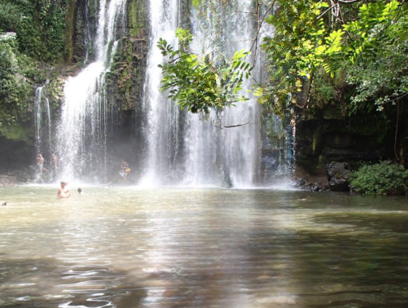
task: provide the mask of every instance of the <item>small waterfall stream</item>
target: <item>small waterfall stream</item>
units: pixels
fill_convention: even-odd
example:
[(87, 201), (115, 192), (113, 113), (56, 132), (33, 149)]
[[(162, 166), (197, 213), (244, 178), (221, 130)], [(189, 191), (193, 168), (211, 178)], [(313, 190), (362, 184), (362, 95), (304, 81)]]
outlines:
[(43, 87), (39, 87), (36, 89), (35, 106), (35, 141), (37, 154), (41, 153), (41, 133), (42, 129), (41, 125), (42, 115), (42, 101)]
[(48, 158), (50, 158), (52, 153), (52, 128), (51, 111), (49, 101), (45, 94), (46, 89), (46, 85), (37, 88), (35, 94), (36, 94), (34, 103), (35, 113), (35, 140), (36, 154), (40, 154), (44, 155)]

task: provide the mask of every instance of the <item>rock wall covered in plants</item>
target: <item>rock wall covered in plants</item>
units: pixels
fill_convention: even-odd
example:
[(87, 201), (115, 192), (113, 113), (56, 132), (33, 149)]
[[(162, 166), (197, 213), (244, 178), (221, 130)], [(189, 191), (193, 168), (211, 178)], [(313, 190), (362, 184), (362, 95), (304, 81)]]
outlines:
[(301, 179), (301, 185), (307, 185), (316, 190), (326, 189), (337, 190), (349, 190), (348, 185), (335, 185), (336, 179), (344, 178), (340, 171), (333, 171), (332, 168), (339, 168), (333, 163), (340, 163), (344, 165), (345, 181), (349, 175), (348, 170), (357, 170), (361, 163), (376, 163), (382, 160), (396, 161), (405, 165), (406, 155), (408, 148), (407, 114), (401, 108), (398, 114), (396, 109), (385, 117), (383, 113), (375, 111), (368, 113), (360, 113), (350, 116), (342, 115), (335, 106), (329, 105), (324, 108), (311, 111), (299, 110), (296, 120), (296, 155), (295, 178)]

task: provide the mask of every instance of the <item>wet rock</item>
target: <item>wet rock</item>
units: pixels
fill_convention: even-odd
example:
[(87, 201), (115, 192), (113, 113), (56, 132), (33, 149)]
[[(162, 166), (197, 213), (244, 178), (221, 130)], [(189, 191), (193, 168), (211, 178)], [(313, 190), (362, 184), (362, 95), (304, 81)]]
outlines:
[(306, 185), (306, 181), (304, 179), (300, 178), (296, 178), (295, 181), (295, 187), (302, 187)]
[(31, 145), (28, 139), (29, 130), (26, 131), (20, 130), (15, 131), (12, 136), (7, 136), (11, 138), (15, 138), (15, 140), (8, 139), (4, 136), (0, 136), (0, 159), (1, 163), (0, 170), (0, 174), (8, 174), (14, 170), (27, 168), (31, 164), (35, 162), (35, 155), (32, 154), (35, 153), (35, 147)]
[(8, 172), (7, 173), (5, 180), (3, 182), (0, 178), (0, 182), (4, 183), (6, 184), (11, 182), (11, 183), (15, 184), (26, 183), (31, 182), (36, 179), (37, 171), (37, 167), (33, 165), (27, 168), (20, 169), (16, 169)]
[(307, 187), (307, 189), (313, 192), (318, 192), (325, 191), (330, 189), (330, 187), (327, 181), (326, 180), (322, 180), (322, 181), (309, 182), (304, 185), (304, 187)]
[(315, 192), (319, 192), (321, 189), (317, 183), (313, 184), (311, 187), (311, 191)]
[(17, 178), (15, 176), (5, 175), (0, 175), (0, 186), (12, 186), (17, 182)]
[[(335, 151), (335, 150), (340, 151), (340, 149), (343, 149), (343, 153), (347, 154), (351, 151), (345, 152), (344, 153), (344, 149), (351, 148), (355, 146), (357, 141), (354, 136), (350, 133), (340, 132), (331, 132), (329, 133), (324, 134), (323, 141), (326, 147)], [(356, 151), (354, 150), (353, 154)]]
[(349, 189), (349, 183), (348, 181), (350, 177), (351, 172), (350, 174), (349, 166), (347, 163), (343, 162), (333, 162), (329, 164), (328, 163), (326, 170), (328, 175), (329, 181), (330, 190), (335, 191), (348, 191)]

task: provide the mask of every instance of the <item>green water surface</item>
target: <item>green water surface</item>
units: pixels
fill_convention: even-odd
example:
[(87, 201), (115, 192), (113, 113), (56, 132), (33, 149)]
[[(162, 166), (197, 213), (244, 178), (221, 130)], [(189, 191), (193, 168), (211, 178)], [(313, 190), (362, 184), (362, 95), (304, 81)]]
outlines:
[(331, 193), (315, 193), (295, 191), (162, 188), (158, 189), (83, 187), (84, 195), (75, 192), (70, 200), (56, 199), (57, 186), (26, 186), (0, 189), (0, 199), (6, 201), (8, 205), (0, 208), (0, 307), (114, 307), (125, 308), (148, 307), (218, 307), (222, 308), (311, 307), (408, 307), (408, 199), (404, 197), (377, 197)]

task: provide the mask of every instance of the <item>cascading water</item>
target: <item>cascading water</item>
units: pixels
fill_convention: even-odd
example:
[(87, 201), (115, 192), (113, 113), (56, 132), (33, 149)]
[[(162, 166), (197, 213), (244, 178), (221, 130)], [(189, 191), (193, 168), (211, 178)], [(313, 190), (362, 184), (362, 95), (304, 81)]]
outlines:
[[(271, 165), (270, 170), (275, 171), (278, 165), (273, 153), (285, 154), (266, 139), (261, 128), (265, 126), (261, 117), (261, 109), (253, 96), (245, 91), (241, 94), (249, 97), (249, 101), (238, 103), (236, 107), (227, 107), (224, 111), (207, 115), (196, 115), (180, 110), (176, 103), (167, 99), (166, 93), (160, 93), (161, 69), (157, 66), (165, 60), (156, 45), (159, 38), (163, 38), (176, 48), (177, 42), (174, 31), (181, 25), (182, 0), (150, 0), (150, 48), (147, 56), (146, 71), (141, 108), (135, 130), (141, 132), (134, 153), (125, 153), (127, 157), (135, 156), (134, 162), (143, 166), (140, 172), (133, 171), (132, 178), (143, 186), (175, 185), (196, 186), (220, 186), (251, 187), (263, 184), (266, 178), (264, 166)], [(116, 179), (107, 177), (108, 151), (110, 127), (115, 119), (112, 111), (118, 109), (114, 101), (107, 102), (105, 76), (109, 70), (119, 37), (116, 32), (118, 22), (124, 22), (126, 0), (101, 0), (97, 34), (93, 47), (96, 51), (96, 60), (75, 77), (67, 79), (64, 90), (65, 99), (58, 131), (58, 151), (60, 159), (61, 176), (64, 180), (111, 181)], [(253, 0), (232, 1), (202, 0), (192, 10), (190, 28), (195, 38), (192, 46), (194, 53), (209, 53), (216, 62), (218, 56), (229, 58), (238, 50), (249, 50), (256, 35), (256, 22), (253, 15)], [(262, 77), (259, 57), (250, 56), (247, 61), (256, 63), (253, 73), (255, 79)], [(252, 80), (245, 83), (245, 90), (252, 89)], [(264, 157), (267, 151), (272, 157)], [(278, 146), (284, 150), (286, 144)], [(130, 143), (135, 140), (122, 141)]]
[[(46, 86), (41, 86), (36, 89), (35, 106), (35, 143), (37, 154), (41, 154), (49, 158), (51, 157), (52, 147), (52, 126), (50, 105), (48, 98), (44, 94)], [(46, 119), (43, 118), (45, 113)]]
[(43, 87), (39, 87), (36, 89), (35, 106), (35, 142), (37, 153), (38, 155), (41, 151), (41, 130), (42, 110), (42, 106), (41, 102), (42, 102)]
[(144, 89), (144, 107), (147, 114), (147, 120), (148, 156), (146, 160), (146, 166), (140, 184), (152, 186), (159, 185), (166, 181), (166, 177), (172, 176), (174, 171), (172, 159), (176, 147), (174, 142), (174, 138), (177, 134), (178, 125), (177, 120), (179, 112), (175, 105), (168, 101), (165, 94), (160, 92), (161, 69), (157, 66), (163, 62), (163, 57), (160, 51), (156, 46), (157, 41), (161, 38), (165, 38), (172, 46), (176, 43), (175, 32), (178, 22), (178, 1), (174, 0), (162, 0), (164, 1), (151, 0), (150, 3), (151, 44), (148, 56), (146, 77)]
[[(242, 93), (250, 98), (246, 103), (237, 103), (235, 107), (228, 107), (220, 114), (212, 113), (210, 122), (204, 122), (200, 120), (200, 116), (189, 115), (191, 125), (197, 128), (189, 131), (187, 135), (189, 152), (186, 170), (190, 171), (186, 179), (194, 184), (207, 183), (218, 183), (222, 182), (235, 187), (246, 187), (258, 184), (260, 171), (260, 134), (259, 109), (255, 98), (246, 93)], [(250, 50), (255, 33), (252, 16), (248, 13), (253, 11), (251, 0), (226, 2), (207, 0), (202, 2), (193, 16), (193, 30), (195, 38), (194, 48), (196, 52), (204, 51), (215, 59), (220, 56), (229, 58), (238, 50)], [(244, 89), (251, 89), (252, 83), (248, 80), (244, 85)], [(238, 125), (246, 124), (229, 129), (223, 127)], [(257, 67), (252, 74), (257, 75)], [(211, 143), (212, 139), (214, 143), (210, 146), (206, 146)], [(253, 62), (250, 57), (247, 62)]]
[[(206, 119), (201, 115), (194, 115), (179, 111), (173, 102), (168, 101), (165, 94), (159, 92), (161, 75), (161, 70), (157, 67), (163, 60), (159, 50), (155, 45), (159, 38), (164, 38), (175, 47), (174, 31), (177, 27), (177, 0), (152, 1), (150, 7), (152, 33), (145, 88), (145, 107), (148, 111), (149, 133), (148, 163), (141, 184), (178, 184), (195, 186), (212, 185), (231, 185), (235, 187), (245, 187), (257, 185), (261, 180), (261, 154), (260, 111), (255, 98), (247, 93), (242, 93), (250, 97), (250, 101), (243, 103), (238, 103), (236, 107), (228, 107), (221, 113), (213, 113)], [(192, 47), (196, 53), (204, 52), (209, 53), (216, 57), (220, 55), (230, 58), (236, 50), (250, 50), (256, 31), (251, 13), (253, 4), (251, 0), (226, 2), (211, 0), (200, 1), (199, 7), (194, 10), (192, 17), (192, 31), (195, 39)], [(245, 89), (250, 89), (253, 85), (250, 81), (245, 84)], [(260, 75), (259, 64), (254, 71), (254, 75)], [(232, 129), (224, 126), (246, 124)], [(246, 59), (250, 62), (254, 59)]]
[(124, 23), (125, 9), (126, 0), (101, 0), (96, 41), (94, 45), (96, 52), (96, 60), (85, 68), (82, 72), (66, 81), (64, 89), (65, 101), (62, 109), (61, 120), (58, 130), (58, 152), (60, 159), (61, 177), (66, 180), (77, 179), (85, 179), (89, 181), (100, 181), (106, 180), (107, 158), (107, 140), (108, 120), (107, 116), (109, 108), (105, 93), (105, 75), (109, 70), (117, 45), (117, 39), (116, 35), (117, 23)]

